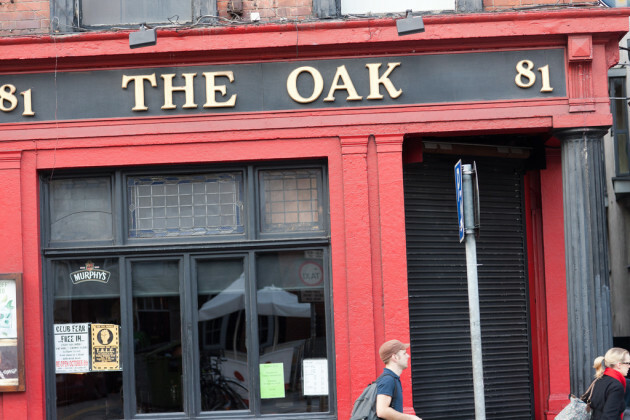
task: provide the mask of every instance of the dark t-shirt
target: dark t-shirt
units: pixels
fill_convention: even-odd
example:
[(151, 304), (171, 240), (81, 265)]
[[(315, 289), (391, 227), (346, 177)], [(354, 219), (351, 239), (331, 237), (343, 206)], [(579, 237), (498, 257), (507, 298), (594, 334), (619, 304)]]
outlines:
[(403, 413), (403, 408), (402, 385), (399, 376), (389, 369), (385, 368), (382, 375), (377, 380), (377, 394), (382, 395), (386, 395), (392, 397), (391, 407), (397, 411)]

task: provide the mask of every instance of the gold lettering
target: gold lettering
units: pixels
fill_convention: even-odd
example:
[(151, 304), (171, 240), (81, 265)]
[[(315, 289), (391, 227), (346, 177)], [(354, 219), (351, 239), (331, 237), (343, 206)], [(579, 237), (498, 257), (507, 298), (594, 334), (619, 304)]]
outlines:
[(401, 64), (399, 61), (394, 63), (388, 63), (388, 68), (382, 76), (379, 76), (379, 70), (381, 66), (381, 63), (370, 63), (365, 65), (369, 71), (370, 93), (367, 99), (370, 100), (383, 99), (384, 95), (380, 94), (380, 85), (382, 84), (386, 89), (389, 95), (393, 99), (398, 98), (402, 93), (402, 89), (396, 89), (389, 77), (393, 70)]
[[(362, 96), (359, 96), (346, 69), (345, 65), (343, 65), (338, 67), (332, 84), (327, 97), (324, 100), (324, 102), (335, 102), (334, 94), (336, 90), (346, 90), (348, 94), (346, 101), (351, 101), (362, 100)], [(343, 84), (339, 84), (340, 78), (343, 82)]]
[[(518, 87), (523, 88), (529, 88), (535, 83), (536, 79), (536, 75), (532, 70), (534, 66), (533, 62), (529, 60), (520, 60), (516, 66), (517, 74), (515, 77), (515, 83)], [(527, 80), (527, 82), (522, 81), (524, 76)]]
[(205, 108), (224, 107), (234, 107), (235, 105), (237, 94), (233, 94), (230, 99), (224, 102), (217, 102), (215, 99), (215, 92), (220, 92), (222, 96), (226, 96), (227, 89), (225, 85), (221, 85), (217, 86), (215, 83), (215, 77), (227, 77), (231, 84), (234, 80), (233, 71), (221, 71), (219, 72), (204, 72), (203, 75), (206, 80), (206, 102), (203, 107)]
[(122, 88), (126, 90), (130, 81), (133, 81), (135, 84), (135, 104), (131, 111), (147, 111), (149, 107), (145, 106), (144, 84), (144, 80), (149, 81), (152, 87), (157, 87), (157, 83), (155, 73), (149, 75), (141, 75), (131, 76), (123, 75), (122, 82)]
[(550, 79), (549, 65), (544, 66), (537, 69), (541, 72), (542, 80), (542, 85), (543, 85), (540, 91), (541, 92), (551, 92), (553, 91), (553, 87), (551, 87), (550, 83)]
[[(10, 84), (6, 84), (0, 87), (0, 110), (7, 112), (13, 111), (17, 107), (18, 101), (17, 97), (14, 94), (16, 90), (15, 86)], [(9, 107), (5, 105), (5, 101), (9, 103)]]
[(19, 93), (24, 97), (24, 110), (22, 114), (24, 116), (33, 116), (36, 114), (33, 112), (32, 105), (32, 100), (31, 89)]
[(185, 103), (182, 108), (197, 108), (197, 106), (194, 102), (194, 89), (193, 80), (197, 73), (184, 73), (182, 75), (185, 80), (185, 85), (176, 87), (173, 86), (173, 79), (176, 74), (169, 74), (161, 75), (161, 77), (164, 81), (164, 104), (160, 109), (177, 109), (173, 102), (173, 91), (181, 91), (185, 92)]
[[(303, 66), (296, 69), (291, 72), (287, 79), (287, 91), (290, 97), (296, 102), (304, 104), (313, 102), (321, 95), (324, 86), (323, 79), (320, 72), (315, 68), (307, 66)], [(297, 89), (297, 79), (301, 73), (306, 72), (312, 76), (314, 85), (312, 94), (307, 98), (301, 96)]]

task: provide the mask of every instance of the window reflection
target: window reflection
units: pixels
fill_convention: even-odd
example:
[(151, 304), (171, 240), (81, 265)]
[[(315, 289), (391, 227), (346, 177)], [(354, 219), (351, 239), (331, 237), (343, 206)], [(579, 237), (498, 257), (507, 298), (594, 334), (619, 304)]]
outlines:
[(257, 304), (260, 329), (259, 338), (260, 363), (282, 363), (284, 375), (284, 397), (261, 399), (261, 413), (266, 414), (274, 414), (308, 412), (320, 412), (328, 410), (328, 395), (305, 395), (304, 382), (314, 378), (305, 377), (302, 368), (304, 360), (323, 359), (327, 358), (323, 256), (321, 250), (308, 250), (304, 251), (287, 251), (259, 254), (256, 263), (257, 287)]
[[(54, 261), (52, 267), (55, 287), (54, 324), (99, 323), (120, 325), (119, 283), (118, 266), (115, 260), (103, 259), (90, 261), (82, 260)], [(55, 374), (57, 404), (57, 419), (117, 419), (123, 417), (122, 394), (122, 371), (96, 372), (61, 374)], [(108, 271), (112, 275), (107, 283), (92, 281), (72, 282), (71, 273), (84, 270), (87, 266)]]
[(245, 289), (245, 277), (242, 259), (199, 261), (197, 265), (198, 310), (201, 406), (201, 411), (245, 410), (249, 407), (249, 394), (250, 384), (246, 341), (247, 327)]
[(132, 262), (131, 271), (133, 294), (133, 309), (136, 403), (136, 412), (141, 413), (168, 412), (183, 412), (183, 403), (181, 329), (179, 287), (179, 261)]

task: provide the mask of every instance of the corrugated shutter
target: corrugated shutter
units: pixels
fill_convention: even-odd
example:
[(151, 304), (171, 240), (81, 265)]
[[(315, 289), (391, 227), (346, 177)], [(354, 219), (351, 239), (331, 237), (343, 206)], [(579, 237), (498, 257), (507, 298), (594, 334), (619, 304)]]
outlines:
[[(474, 419), (474, 408), (465, 251), (465, 245), (459, 243), (458, 236), (453, 167), (459, 157), (425, 155), (423, 163), (406, 165), (404, 169), (407, 244), (413, 392), (416, 412), (423, 420), (446, 419)], [(477, 242), (485, 396), (487, 419), (533, 419), (533, 410), (529, 323), (527, 264), (523, 195), (523, 173), (518, 160), (480, 158), (463, 158), (463, 164), (476, 161), (479, 172), (481, 215), (481, 234)]]

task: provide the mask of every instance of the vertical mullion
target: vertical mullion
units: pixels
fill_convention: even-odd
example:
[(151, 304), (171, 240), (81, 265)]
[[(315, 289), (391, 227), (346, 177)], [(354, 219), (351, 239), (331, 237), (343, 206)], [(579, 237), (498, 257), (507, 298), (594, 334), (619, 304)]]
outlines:
[(259, 416), (261, 409), (260, 391), (259, 370), (259, 357), (260, 353), (259, 346), (258, 325), (256, 275), (255, 256), (254, 252), (250, 251), (247, 256), (244, 266), (246, 274), (246, 286), (245, 291), (249, 308), (248, 312), (246, 308), (246, 313), (249, 317), (248, 335), (248, 348), (252, 350), (248, 353), (248, 364), (250, 383), (250, 409), (255, 416)]
[(53, 330), (54, 326), (54, 309), (53, 311), (54, 299), (54, 288), (50, 286), (51, 281), (50, 274), (46, 274), (52, 272), (52, 264), (51, 260), (46, 260), (44, 264), (45, 269), (44, 273), (43, 290), (44, 318), (45, 346), (48, 350), (45, 354), (46, 358), (45, 366), (52, 367), (52, 372), (45, 376), (47, 378), (46, 383), (46, 391), (47, 419), (52, 420), (56, 420), (56, 382), (54, 336)]
[(134, 349), (133, 342), (133, 329), (132, 298), (131, 263), (124, 257), (120, 257), (119, 262), (120, 290), (121, 312), (121, 328), (123, 332), (121, 336), (124, 351), (123, 361), (123, 396), (124, 398), (123, 409), (125, 419), (131, 418), (135, 415), (136, 407), (135, 382)]
[(259, 214), (260, 210), (258, 204), (257, 197), (258, 199), (257, 188), (258, 182), (257, 178), (258, 172), (251, 166), (247, 166), (246, 187), (246, 199), (245, 206), (247, 225), (247, 231), (246, 235), (247, 239), (252, 240), (258, 238), (258, 233), (261, 228), (257, 222), (259, 218)]
[(331, 260), (329, 247), (322, 247), (325, 265), (323, 263), (324, 276), (325, 314), (326, 332), (325, 336), (326, 342), (326, 349), (327, 353), (326, 358), (328, 362), (328, 407), (330, 413), (336, 413), (336, 386), (333, 382), (336, 378), (335, 358), (331, 356), (335, 354), (334, 343), (333, 308), (332, 304), (333, 300), (332, 282), (331, 275)]
[(113, 241), (115, 245), (121, 245), (126, 242), (125, 234), (126, 230), (125, 228), (127, 219), (125, 211), (127, 207), (125, 204), (127, 200), (126, 197), (126, 189), (123, 184), (124, 179), (120, 171), (116, 171), (112, 180), (113, 184), (112, 211), (112, 223), (114, 231), (113, 234), (114, 237)]
[[(320, 185), (318, 187), (318, 193), (320, 193), (320, 204), (322, 208), (321, 214), (319, 214), (319, 208), (318, 211), (319, 217), (323, 218), (323, 220), (318, 220), (321, 224), (322, 230), (327, 233), (327, 236), (330, 236), (330, 215), (329, 204), (328, 175), (328, 165), (320, 165), (319, 167), (320, 171), (319, 178)], [(331, 284), (330, 280), (328, 283)]]
[(182, 323), (182, 332), (183, 350), (183, 387), (184, 409), (187, 414), (191, 417), (198, 415), (200, 406), (199, 402), (200, 390), (198, 377), (199, 369), (198, 338), (196, 325), (198, 325), (198, 320), (196, 300), (197, 288), (195, 270), (193, 271), (194, 264), (191, 260), (190, 254), (184, 255), (183, 266), (180, 270), (180, 275), (181, 283), (180, 293), (182, 293), (181, 303)]

